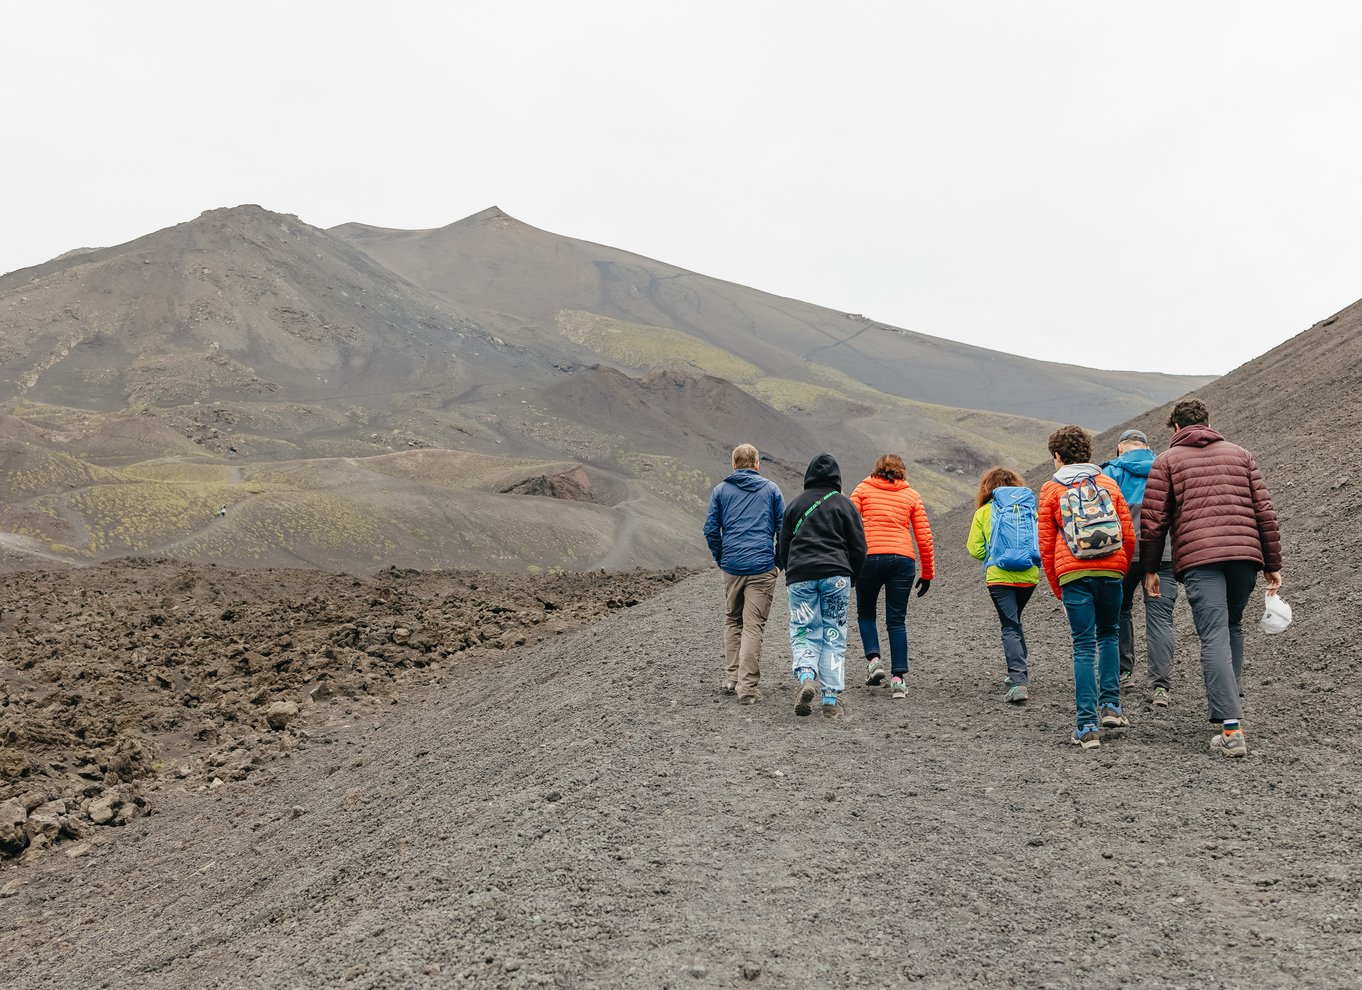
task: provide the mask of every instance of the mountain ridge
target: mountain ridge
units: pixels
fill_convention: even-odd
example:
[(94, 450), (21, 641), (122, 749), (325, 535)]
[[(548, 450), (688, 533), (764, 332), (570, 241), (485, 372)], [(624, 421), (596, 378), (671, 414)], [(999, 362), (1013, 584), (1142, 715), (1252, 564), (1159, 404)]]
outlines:
[[(779, 343), (791, 320), (772, 300), (800, 314), (830, 312), (679, 270), (649, 270), (630, 253), (545, 234), (493, 207), (434, 231), (471, 255), (470, 270), (501, 285), (463, 300), (440, 288), (451, 255), (426, 250), (423, 231), (406, 234), (422, 264), (396, 272), (372, 245), (392, 242), (386, 229), (349, 227), (349, 239), (250, 204), (218, 209), (120, 245), (76, 253), (0, 278), (0, 458), (23, 477), (0, 494), (6, 566), (23, 566), (25, 548), (80, 564), (124, 554), (164, 553), (249, 566), (306, 564), (327, 569), (366, 569), (382, 558), (407, 566), (568, 567), (704, 564), (704, 543), (690, 537), (735, 442), (756, 442), (777, 482), (797, 490), (809, 455), (835, 450), (850, 478), (887, 450), (904, 452), (913, 482), (935, 508), (967, 498), (979, 469), (991, 463), (1029, 464), (1052, 422), (886, 393), (831, 364)], [(420, 450), (448, 450), (450, 458), (413, 458), (395, 473), (371, 471), (374, 456)], [(562, 246), (560, 263), (533, 274), (547, 244)], [(626, 492), (629, 496), (564, 504), (593, 491)], [(730, 330), (737, 313), (773, 319)], [(613, 291), (620, 305), (602, 305), (591, 285)], [(526, 242), (523, 256), (506, 256), (504, 239)], [(653, 314), (654, 325), (601, 314)], [(536, 298), (525, 295), (526, 279), (547, 281)], [(483, 467), (494, 464), (497, 486), (487, 489)], [(506, 551), (485, 538), (504, 530)], [(670, 321), (654, 302), (688, 317)]]
[[(388, 267), (439, 296), (490, 312), (509, 312), (512, 300), (535, 325), (550, 325), (559, 311), (576, 308), (629, 322), (672, 327), (731, 350), (780, 378), (784, 369), (815, 356), (887, 393), (953, 406), (963, 387), (980, 408), (1075, 422), (1085, 413), (1089, 425), (1102, 426), (1146, 408), (1157, 397), (1183, 393), (1213, 377), (1099, 369), (1016, 356), (1002, 351), (960, 343), (713, 277), (625, 250), (540, 229), (493, 206), (441, 227), (409, 231), (350, 222), (328, 230), (371, 254)], [(995, 396), (979, 384), (998, 384), (993, 369), (1000, 362), (1013, 364), (1059, 389), (1079, 384), (1083, 403), (1057, 400), (1053, 395)], [(765, 319), (767, 337), (778, 327), (783, 345), (804, 323), (817, 331), (798, 338), (803, 345), (796, 361), (761, 338), (750, 342), (724, 332), (735, 326), (753, 328)], [(536, 298), (533, 282), (570, 268), (577, 273), (553, 286), (553, 301)], [(875, 345), (840, 362), (828, 357), (868, 334)], [(704, 317), (684, 299), (687, 291), (703, 295)], [(692, 283), (699, 288), (667, 289), (666, 283)], [(910, 378), (919, 365), (929, 372)]]

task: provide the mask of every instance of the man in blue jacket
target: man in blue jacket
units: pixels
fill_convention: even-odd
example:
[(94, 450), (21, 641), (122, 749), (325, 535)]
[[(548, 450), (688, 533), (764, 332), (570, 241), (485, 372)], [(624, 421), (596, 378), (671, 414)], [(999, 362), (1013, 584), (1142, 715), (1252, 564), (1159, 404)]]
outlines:
[(732, 456), (733, 472), (713, 489), (704, 530), (710, 552), (723, 573), (726, 611), (724, 629), (726, 663), (723, 684), (724, 693), (737, 694), (741, 704), (753, 704), (758, 700), (759, 666), (765, 626), (770, 609), (778, 573), (775, 548), (784, 512), (784, 498), (777, 484), (760, 476), (758, 450), (745, 442), (734, 449)]
[(1171, 560), (1171, 540), (1165, 546), (1164, 559), (1155, 566), (1146, 567), (1140, 562), (1138, 538), (1147, 479), (1155, 457), (1144, 432), (1133, 429), (1123, 432), (1118, 439), (1117, 458), (1101, 464), (1102, 472), (1117, 482), (1130, 509), (1137, 540), (1129, 571), (1126, 576), (1119, 628), (1120, 678), (1122, 693), (1134, 683), (1134, 658), (1133, 607), (1136, 590), (1146, 572), (1160, 574), (1162, 597), (1144, 595), (1147, 663), (1153, 690), (1152, 701), (1155, 706), (1165, 707), (1169, 704), (1174, 650), (1173, 611), (1177, 595)]

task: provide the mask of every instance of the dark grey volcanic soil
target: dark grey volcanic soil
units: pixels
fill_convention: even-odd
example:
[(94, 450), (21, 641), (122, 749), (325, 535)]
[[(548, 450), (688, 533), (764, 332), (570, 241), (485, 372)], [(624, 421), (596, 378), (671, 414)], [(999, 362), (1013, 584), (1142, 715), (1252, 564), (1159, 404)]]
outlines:
[(1347, 986), (1354, 981), (1362, 938), (1355, 839), (1359, 789), (1349, 713), (1297, 693), (1306, 680), (1291, 637), (1250, 637), (1250, 759), (1236, 764), (1213, 757), (1189, 642), (1179, 648), (1177, 706), (1163, 713), (1133, 702), (1134, 725), (1088, 753), (1064, 745), (1071, 710), (1066, 631), (1054, 600), (1041, 596), (1029, 612), (1036, 700), (1020, 711), (1001, 705), (995, 623), (980, 593), (930, 594), (909, 610), (915, 667), (907, 701), (851, 686), (845, 722), (792, 716), (781, 604), (772, 616), (763, 704), (745, 709), (715, 690), (719, 579), (703, 574), (591, 628), (506, 656), (458, 666), (444, 687), (410, 695), (381, 715), (321, 727), (290, 756), (208, 794), (170, 782), (154, 798), (158, 813), (111, 832), (114, 841), (75, 861), (59, 853), (0, 872), (0, 934), (6, 986), (309, 987), (886, 986)]

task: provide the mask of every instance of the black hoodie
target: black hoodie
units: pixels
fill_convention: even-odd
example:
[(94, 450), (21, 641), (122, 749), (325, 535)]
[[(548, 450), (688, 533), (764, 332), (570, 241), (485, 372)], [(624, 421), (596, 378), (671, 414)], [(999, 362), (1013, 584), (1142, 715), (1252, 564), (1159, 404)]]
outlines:
[(803, 492), (787, 506), (782, 525), (779, 549), (779, 561), (788, 584), (837, 576), (850, 576), (854, 584), (866, 556), (866, 544), (861, 517), (849, 499), (841, 493), (842, 482), (838, 463), (831, 454), (824, 453), (812, 458), (805, 475)]

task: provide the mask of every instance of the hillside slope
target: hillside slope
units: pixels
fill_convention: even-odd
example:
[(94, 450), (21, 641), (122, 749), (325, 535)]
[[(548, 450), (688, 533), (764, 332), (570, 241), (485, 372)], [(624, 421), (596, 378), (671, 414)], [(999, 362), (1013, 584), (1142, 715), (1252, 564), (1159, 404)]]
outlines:
[[(1102, 428), (1205, 382), (1204, 377), (1099, 370), (1033, 360), (953, 342), (702, 275), (618, 249), (539, 230), (494, 207), (435, 230), (392, 230), (352, 222), (329, 230), (418, 285), (486, 320), (509, 324), (504, 331), (519, 341), (551, 332), (563, 311), (582, 311), (631, 323), (681, 330), (759, 367), (769, 377), (798, 380), (807, 361), (825, 364), (884, 393), (950, 407), (965, 398), (975, 408), (1051, 420), (1071, 420), (1081, 414), (1089, 425)], [(1075, 351), (1073, 358), (1096, 359), (1091, 353)]]

